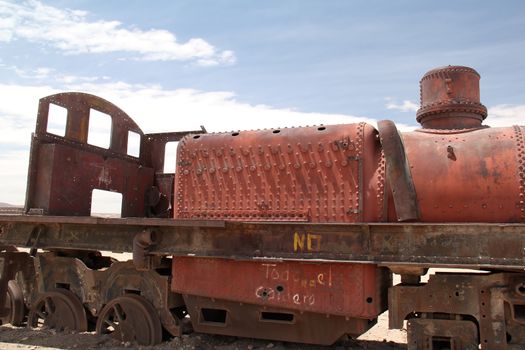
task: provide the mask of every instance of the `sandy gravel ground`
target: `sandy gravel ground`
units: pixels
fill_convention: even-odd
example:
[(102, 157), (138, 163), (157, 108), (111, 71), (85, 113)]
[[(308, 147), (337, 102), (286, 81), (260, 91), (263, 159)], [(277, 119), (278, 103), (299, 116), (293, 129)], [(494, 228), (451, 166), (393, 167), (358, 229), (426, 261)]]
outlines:
[(387, 314), (382, 314), (378, 324), (368, 332), (364, 334), (356, 340), (351, 339), (341, 340), (330, 347), (253, 339), (193, 333), (180, 338), (176, 338), (153, 347), (146, 347), (131, 343), (121, 343), (108, 336), (100, 336), (93, 333), (85, 333), (57, 332), (53, 330), (31, 330), (24, 328), (16, 328), (8, 325), (0, 326), (0, 349), (5, 350), (21, 349), (26, 350), (77, 349), (146, 349), (165, 350), (170, 349), (193, 350), (205, 350), (209, 349), (226, 350), (248, 350), (261, 349), (284, 350), (300, 350), (329, 349), (337, 350), (352, 349), (385, 350), (406, 349), (406, 332), (402, 330), (387, 330)]

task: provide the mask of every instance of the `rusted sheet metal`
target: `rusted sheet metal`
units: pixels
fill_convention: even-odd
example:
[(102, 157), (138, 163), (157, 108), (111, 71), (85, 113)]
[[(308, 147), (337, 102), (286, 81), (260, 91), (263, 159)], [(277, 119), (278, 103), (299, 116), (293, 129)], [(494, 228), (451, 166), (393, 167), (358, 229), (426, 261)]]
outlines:
[(383, 210), (383, 196), (379, 194), (385, 179), (377, 171), (380, 161), (380, 148), (376, 137), (377, 131), (368, 124), (356, 124), (237, 132), (220, 134), (190, 135), (181, 140), (178, 147), (177, 176), (175, 186), (175, 218), (221, 219), (259, 221), (361, 222), (366, 221), (377, 221)]
[(47, 131), (49, 110), (49, 105), (54, 104), (67, 109), (67, 120), (65, 134), (66, 139), (83, 143), (87, 143), (90, 112), (91, 109), (107, 114), (112, 120), (110, 149), (116, 153), (122, 154), (126, 154), (128, 137), (128, 132), (132, 131), (142, 136), (143, 134), (141, 130), (133, 120), (124, 112), (119, 108), (110, 102), (94, 95), (83, 93), (69, 92), (71, 93), (61, 93), (42, 98), (39, 103), (36, 130), (36, 135), (46, 135)]
[[(46, 215), (62, 215), (85, 216), (90, 215), (92, 190), (97, 189), (122, 193), (123, 199), (121, 215), (126, 217), (151, 215), (166, 216), (170, 213), (173, 187), (173, 177), (156, 181), (155, 172), (162, 172), (166, 142), (176, 141), (192, 131), (145, 135), (133, 120), (123, 111), (111, 103), (99, 97), (83, 93), (61, 93), (40, 99), (36, 129), (32, 141), (25, 210), (42, 209)], [(111, 120), (111, 131), (110, 144), (108, 149), (87, 144), (91, 110), (105, 113)], [(48, 132), (49, 109), (51, 104), (61, 106), (67, 110), (67, 120), (64, 138)], [(140, 153), (138, 158), (128, 154), (128, 136), (130, 132), (138, 134), (140, 138)], [(145, 195), (153, 186), (159, 193), (159, 200), (152, 205), (145, 206)]]
[(106, 228), (114, 225), (118, 231), (118, 226), (122, 226), (159, 227), (163, 226), (176, 227), (208, 227), (225, 228), (226, 221), (216, 220), (179, 220), (152, 218), (111, 218), (91, 216), (73, 217), (75, 216), (66, 216), (14, 215), (9, 216), (7, 215), (0, 218), (0, 224), (15, 223), (24, 223), (36, 225), (43, 224), (54, 224), (61, 225), (66, 224), (85, 225), (89, 226), (100, 225)]
[[(118, 192), (123, 194), (122, 216), (141, 216), (145, 215), (144, 200), (145, 190), (153, 185), (153, 170), (142, 165), (140, 160), (127, 154), (129, 132), (138, 133), (142, 143), (143, 133), (133, 120), (119, 108), (107, 101), (97, 96), (81, 93), (61, 93), (40, 99), (36, 130), (32, 141), (26, 201), (26, 210), (41, 208), (48, 215), (90, 215), (92, 189), (98, 189)], [(91, 109), (108, 115), (111, 119), (111, 134), (109, 150), (87, 144)], [(67, 120), (64, 138), (47, 132), (50, 103), (67, 109)]]
[(173, 194), (175, 174), (163, 174), (155, 173), (155, 185), (146, 191), (146, 207), (148, 211), (147, 214), (148, 217), (158, 217), (169, 218), (173, 217)]
[(255, 338), (328, 345), (332, 344), (346, 334), (357, 337), (365, 332), (375, 324), (375, 320), (359, 319), (332, 315), (328, 318), (325, 314), (306, 312), (300, 312), (292, 310), (261, 306), (196, 296), (186, 295), (184, 299), (191, 318), (194, 330), (198, 332)]
[[(0, 244), (48, 248), (69, 248), (73, 245), (79, 249), (109, 250), (132, 252), (133, 237), (147, 228), (155, 230), (160, 238), (157, 244), (150, 249), (151, 254), (185, 255), (250, 259), (254, 258), (267, 259), (275, 258), (290, 259), (322, 259), (385, 264), (417, 264), (425, 266), (444, 266), (524, 269), (525, 225), (518, 224), (334, 224), (218, 222), (220, 227), (209, 227), (214, 222), (182, 223), (165, 219), (120, 219), (64, 218), (61, 223), (56, 217), (0, 216)], [(36, 233), (40, 227), (44, 230), (38, 240)]]
[(430, 319), (412, 319), (408, 321), (407, 332), (407, 349), (412, 350), (453, 349), (470, 350), (474, 350), (479, 349), (479, 345), (477, 325), (473, 322), (469, 320)]
[(429, 222), (525, 222), (525, 150), (524, 139), (525, 131), (523, 127), (510, 127), (506, 128), (486, 128), (469, 131), (452, 131), (448, 133), (425, 129), (403, 134), (403, 141), (417, 193), (422, 221)]
[[(479, 341), (482, 349), (507, 349), (512, 345), (522, 349), (525, 345), (525, 332), (523, 328), (525, 321), (522, 311), (525, 304), (525, 274), (521, 273), (466, 274), (462, 273), (438, 273), (430, 278), (428, 283), (423, 285), (406, 286), (400, 285), (392, 287), (389, 292), (389, 326), (393, 328), (401, 328), (406, 317), (415, 321), (416, 330), (409, 331), (420, 343), (424, 338), (439, 337), (447, 337), (458, 340), (465, 336), (471, 339), (470, 328), (466, 328), (464, 332), (460, 332), (445, 334), (446, 330), (452, 331), (459, 320), (474, 321), (479, 325)], [(434, 318), (443, 319), (432, 325)], [(445, 319), (452, 321), (447, 325)], [(460, 348), (470, 349), (465, 346)]]
[[(417, 195), (422, 222), (497, 222), (506, 223), (525, 222), (525, 144), (524, 127), (489, 128), (481, 125), (487, 114), (486, 108), (480, 103), (479, 82), (479, 74), (471, 68), (458, 66), (448, 66), (429, 71), (421, 80), (421, 107), (417, 114), (417, 120), (422, 123), (423, 129), (405, 133), (402, 137)], [(383, 145), (387, 153), (387, 145)]]
[(114, 158), (107, 158), (102, 155), (58, 144), (41, 144), (36, 155), (39, 164), (36, 176), (31, 179), (35, 181), (35, 191), (29, 204), (31, 208), (43, 208), (46, 213), (52, 215), (90, 215), (92, 191), (97, 189), (122, 193), (122, 216), (144, 216), (145, 212), (144, 201), (145, 189), (153, 186), (153, 172), (151, 168), (143, 167), (136, 163)]
[[(32, 293), (36, 297), (54, 290), (58, 287), (66, 288), (76, 296), (93, 316), (99, 316), (105, 304), (127, 293), (138, 292), (154, 306), (165, 329), (173, 335), (179, 337), (182, 333), (182, 329), (178, 319), (170, 311), (183, 305), (181, 297), (170, 294), (169, 277), (160, 275), (155, 269), (144, 271), (137, 271), (131, 261), (125, 262), (111, 262), (109, 258), (100, 256), (92, 252), (80, 251), (64, 251), (59, 254), (51, 253), (38, 254), (35, 260), (35, 266), (37, 273), (40, 278), (36, 280)], [(163, 270), (170, 267), (165, 264), (160, 264), (155, 267)]]
[(189, 134), (205, 134), (206, 130), (202, 125), (200, 130), (187, 131), (145, 134), (144, 145), (141, 155), (144, 159), (144, 162), (153, 168), (156, 173), (164, 173), (164, 168), (166, 144), (170, 142), (178, 142), (185, 136)]
[[(26, 300), (22, 297), (32, 295), (32, 288), (35, 276), (32, 258), (26, 252), (10, 251), (0, 252), (0, 322), (5, 323), (14, 321), (19, 327), (22, 322), (25, 314)], [(14, 283), (21, 293), (15, 294), (9, 292), (9, 283)], [(3, 251), (7, 247), (2, 247)]]
[(482, 121), (487, 117), (487, 108), (480, 103), (480, 90), (479, 85), (480, 75), (473, 69), (469, 67), (459, 66), (447, 66), (434, 69), (426, 73), (420, 81), (421, 107), (417, 112), (417, 121), (421, 123), (423, 128), (434, 129), (463, 129), (480, 127)]
[(383, 120), (378, 122), (378, 129), (386, 163), (386, 176), (391, 190), (396, 212), (397, 221), (417, 221), (420, 217), (417, 196), (409, 166), (407, 161), (403, 144), (401, 137), (394, 123), (388, 120)]
[[(185, 257), (174, 257), (172, 267), (173, 274), (172, 290), (179, 293), (274, 307), (369, 319), (374, 318), (386, 309), (386, 295), (381, 294), (391, 283), (390, 274), (383, 268), (379, 268), (374, 265), (333, 263), (281, 262), (255, 262), (220, 259)], [(229, 280), (233, 283), (223, 283)]]

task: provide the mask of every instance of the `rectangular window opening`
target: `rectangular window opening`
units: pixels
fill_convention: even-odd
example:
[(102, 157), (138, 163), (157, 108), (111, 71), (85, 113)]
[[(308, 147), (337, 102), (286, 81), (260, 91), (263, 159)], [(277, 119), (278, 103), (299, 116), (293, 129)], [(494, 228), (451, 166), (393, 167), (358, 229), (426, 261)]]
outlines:
[(66, 129), (67, 121), (68, 110), (65, 108), (52, 103), (49, 104), (48, 119), (47, 128), (47, 132), (55, 135), (64, 137)]
[(126, 294), (130, 294), (141, 295), (141, 294), (140, 290), (130, 289), (124, 289), (124, 293)]
[(287, 323), (293, 323), (294, 319), (294, 314), (292, 313), (269, 312), (261, 312), (260, 319), (262, 321), (276, 322)]
[(164, 173), (175, 173), (176, 165), (176, 157), (177, 151), (178, 141), (172, 141), (174, 142), (170, 142), (166, 143), (165, 150), (164, 169)]
[(208, 323), (218, 325), (226, 325), (227, 311), (228, 310), (220, 309), (202, 308), (201, 311), (201, 323)]
[(514, 316), (516, 320), (519, 320), (524, 321), (525, 319), (525, 305), (514, 304)]
[(70, 284), (68, 283), (60, 283), (56, 282), (55, 284), (55, 288), (60, 288), (70, 290)]
[(432, 349), (435, 350), (453, 349), (452, 344), (451, 338), (445, 337), (432, 337)]
[(89, 117), (88, 140), (88, 144), (89, 144), (103, 148), (109, 149), (110, 145), (111, 133), (112, 121), (111, 116), (107, 114), (94, 109), (90, 109)]
[(120, 218), (122, 213), (122, 195), (121, 193), (102, 190), (98, 189), (94, 189), (92, 193), (91, 210), (91, 216), (104, 217)]
[(131, 156), (139, 158), (138, 157), (140, 156), (140, 152), (141, 136), (137, 133), (129, 130), (128, 135), (127, 154)]

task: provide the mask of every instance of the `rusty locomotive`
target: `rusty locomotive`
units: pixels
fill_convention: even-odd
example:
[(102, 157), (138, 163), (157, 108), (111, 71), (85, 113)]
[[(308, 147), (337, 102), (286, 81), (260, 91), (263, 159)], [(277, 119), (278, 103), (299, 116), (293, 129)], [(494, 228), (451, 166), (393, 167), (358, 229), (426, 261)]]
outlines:
[[(392, 121), (380, 121), (377, 128), (364, 123), (208, 134), (204, 129), (185, 132), (146, 134), (118, 107), (96, 96), (80, 93), (62, 93), (40, 99), (36, 129), (32, 140), (25, 210), (21, 215), (0, 215), (0, 314), (2, 323), (84, 331), (91, 330), (148, 345), (159, 343), (164, 335), (180, 336), (188, 322), (198, 332), (330, 345), (344, 335), (358, 336), (374, 325), (379, 314), (388, 309), (390, 328), (401, 328), (407, 319), (408, 349), (515, 349), (525, 347), (525, 129), (521, 126), (490, 128), (482, 124), (488, 113), (479, 98), (479, 74), (469, 67), (449, 66), (428, 71), (421, 80), (421, 106), (416, 117), (422, 128), (401, 134)], [(92, 190), (98, 189), (122, 193), (122, 218), (90, 217)], [(111, 143), (107, 150), (87, 143), (90, 109), (112, 116)], [(62, 138), (47, 131), (50, 104), (61, 106), (68, 111), (65, 134)], [(165, 145), (172, 141), (179, 141), (175, 174), (163, 173)], [(140, 155), (127, 155), (129, 132), (140, 134)], [(105, 255), (101, 251), (132, 252), (132, 261), (121, 262)], [(468, 269), (437, 273), (423, 284), (420, 277), (433, 267)], [(392, 273), (402, 276), (399, 284), (392, 286)]]

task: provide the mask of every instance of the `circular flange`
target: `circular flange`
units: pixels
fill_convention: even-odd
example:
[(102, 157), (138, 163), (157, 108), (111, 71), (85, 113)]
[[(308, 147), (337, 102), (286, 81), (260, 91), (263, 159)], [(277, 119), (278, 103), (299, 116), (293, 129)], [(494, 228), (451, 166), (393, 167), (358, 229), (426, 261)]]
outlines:
[(139, 344), (144, 345), (154, 345), (162, 342), (162, 328), (159, 316), (155, 308), (144, 298), (138, 295), (130, 294), (113, 299), (102, 309), (97, 321), (96, 328), (97, 334), (110, 334), (119, 341), (135, 341)]
[(87, 331), (88, 327), (86, 312), (81, 302), (77, 296), (69, 290), (63, 289), (56, 289), (51, 291), (43, 293), (32, 305), (28, 317), (28, 327), (36, 328), (42, 326), (59, 330), (73, 330), (81, 332)]
[(5, 298), (4, 309), (8, 311), (0, 319), (1, 324), (9, 323), (14, 326), (21, 326), (24, 320), (26, 314), (26, 310), (22, 291), (18, 283), (14, 280), (9, 280), (7, 287), (7, 292)]

